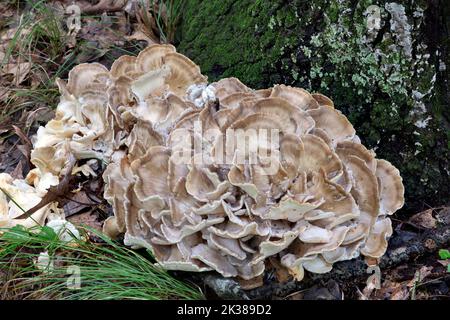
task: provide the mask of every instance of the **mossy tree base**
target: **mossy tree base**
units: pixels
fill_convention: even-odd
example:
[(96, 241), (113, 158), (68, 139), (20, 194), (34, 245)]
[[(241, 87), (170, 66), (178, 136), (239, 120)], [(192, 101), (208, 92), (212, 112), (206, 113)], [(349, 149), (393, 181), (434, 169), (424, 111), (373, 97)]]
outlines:
[(195, 61), (211, 81), (226, 77), (234, 76), (255, 89), (267, 87), (280, 83), (302, 87), (311, 91), (318, 91), (332, 98), (336, 106), (350, 118), (365, 145), (375, 150), (379, 157), (389, 160), (401, 171), (406, 189), (407, 208), (415, 211), (435, 205), (447, 204), (450, 200), (450, 142), (448, 94), (446, 75), (450, 66), (441, 43), (449, 36), (443, 33), (444, 27), (440, 22), (445, 15), (439, 1), (408, 1), (344, 0), (291, 1), (235, 0), (190, 0), (185, 2), (181, 24), (178, 30), (178, 50)]

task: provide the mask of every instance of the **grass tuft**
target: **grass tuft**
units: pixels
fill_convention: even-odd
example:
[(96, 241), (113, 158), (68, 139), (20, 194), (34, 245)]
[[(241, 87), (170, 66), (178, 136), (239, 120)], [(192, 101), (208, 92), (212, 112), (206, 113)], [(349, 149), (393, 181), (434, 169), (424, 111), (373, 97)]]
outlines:
[(0, 101), (3, 105), (0, 112), (0, 122), (4, 122), (19, 112), (42, 106), (47, 106), (54, 108), (58, 102), (59, 93), (55, 83), (56, 78), (66, 74), (74, 64), (74, 56), (73, 51), (67, 52), (67, 37), (63, 27), (62, 17), (57, 15), (43, 0), (39, 1), (26, 0), (29, 9), (22, 14), (17, 22), (16, 31), (8, 43), (4, 58), (0, 63), (0, 68), (7, 64), (28, 63), (32, 66), (23, 84), (17, 84), (11, 83), (9, 98), (5, 101)]
[(183, 5), (183, 1), (165, 0), (167, 1), (147, 0), (140, 0), (140, 4), (143, 9), (143, 21), (147, 28), (151, 31), (152, 21), (156, 24), (161, 42), (164, 43), (173, 43), (174, 41), (176, 28), (182, 13)]
[[(15, 227), (5, 231), (0, 238), (0, 283), (4, 283), (0, 289), (0, 299), (31, 299), (98, 300), (132, 299), (145, 300), (176, 299), (204, 299), (199, 288), (176, 279), (166, 271), (155, 265), (142, 255), (120, 245), (94, 230), (87, 228), (80, 228), (85, 240), (88, 231), (101, 238), (105, 243), (96, 243), (89, 241), (75, 239), (69, 243), (60, 241), (57, 234), (50, 227), (39, 227), (28, 230), (22, 227)], [(39, 269), (36, 262), (42, 252), (47, 252), (50, 259), (45, 270)], [(1, 280), (2, 273), (5, 280)]]

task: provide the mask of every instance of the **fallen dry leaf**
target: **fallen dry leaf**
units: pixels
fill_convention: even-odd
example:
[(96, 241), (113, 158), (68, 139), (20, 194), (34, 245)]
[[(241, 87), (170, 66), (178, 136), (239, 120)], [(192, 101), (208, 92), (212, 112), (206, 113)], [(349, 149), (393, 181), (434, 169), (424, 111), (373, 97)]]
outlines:
[(127, 4), (127, 0), (100, 0), (97, 4), (93, 5), (85, 5), (81, 7), (82, 12), (85, 13), (90, 13), (111, 12), (119, 11), (123, 10), (126, 4)]
[(102, 232), (102, 227), (103, 223), (99, 221), (98, 220), (98, 216), (92, 211), (88, 211), (88, 212), (77, 214), (69, 217), (66, 219), (75, 225), (84, 225), (92, 228), (100, 232)]
[(20, 84), (25, 80), (31, 69), (31, 63), (27, 62), (22, 62), (24, 63), (9, 63), (4, 65), (2, 69), (2, 73), (5, 75), (7, 74), (11, 74), (14, 76), (13, 81), (15, 85), (19, 85)]
[(437, 220), (433, 217), (432, 212), (433, 214), (433, 209), (429, 209), (422, 212), (416, 214), (409, 219), (410, 224), (411, 223), (428, 229), (435, 228), (437, 224)]
[(442, 265), (442, 266), (447, 267), (449, 266), (450, 262), (450, 260), (448, 259), (446, 260), (438, 260), (436, 261)]
[(10, 93), (10, 92), (9, 88), (1, 86), (0, 87), (0, 101), (5, 101), (5, 103), (7, 99)]
[(415, 300), (417, 299), (416, 290), (416, 286), (422, 283), (425, 278), (429, 275), (431, 274), (431, 269), (432, 271), (433, 267), (422, 266), (420, 269), (415, 272), (414, 278), (407, 283), (407, 286), (412, 289), (410, 289), (411, 300)]
[(377, 283), (379, 280), (375, 277), (370, 277), (367, 282), (366, 286), (363, 290), (362, 292), (358, 290), (358, 292), (360, 295), (360, 300), (369, 300), (373, 292), (377, 287)]
[(306, 300), (344, 300), (344, 295), (337, 282), (333, 280), (329, 280), (325, 286), (321, 285), (314, 285), (313, 287), (309, 288), (303, 292), (303, 299)]
[(154, 44), (155, 43), (159, 43), (159, 39), (152, 33), (151, 35), (147, 35), (147, 34), (140, 30), (135, 30), (131, 36), (126, 36), (125, 39), (129, 41), (133, 40), (140, 41), (146, 41), (148, 45)]
[(80, 191), (73, 193), (73, 194), (70, 198), (70, 199), (64, 206), (64, 208), (65, 216), (68, 217), (76, 214), (87, 208), (91, 208), (93, 206), (97, 205), (98, 203), (90, 199), (84, 191)]
[(12, 125), (16, 135), (20, 138), (21, 142), (23, 143), (22, 148), (20, 148), (21, 151), (27, 159), (31, 159), (30, 158), (31, 151), (33, 146), (31, 141), (25, 133), (18, 127), (14, 125)]
[(79, 6), (75, 4), (73, 4), (66, 7), (65, 12), (69, 16), (66, 20), (68, 40), (68, 46), (71, 48), (75, 47), (77, 40), (77, 35), (78, 33), (81, 29), (81, 10)]
[(277, 279), (278, 282), (281, 283), (287, 282), (290, 278), (292, 278), (287, 269), (281, 265), (281, 263), (275, 259), (271, 257), (269, 258), (269, 262), (275, 271), (275, 275)]
[(378, 299), (401, 300), (407, 300), (409, 297), (409, 289), (406, 283), (407, 282), (395, 282), (388, 280), (387, 280), (383, 282), (381, 289), (375, 291), (375, 296), (374, 298)]
[(11, 176), (15, 179), (23, 179), (23, 165), (22, 161), (19, 161), (17, 165), (11, 174)]
[(296, 292), (291, 294), (284, 298), (287, 300), (303, 300), (304, 296), (305, 295), (301, 292)]
[(436, 247), (436, 242), (432, 239), (427, 239), (424, 241), (424, 245), (427, 249), (431, 250), (435, 250), (437, 246)]
[(250, 290), (261, 286), (263, 285), (263, 275), (260, 275), (260, 276), (250, 279), (251, 280), (238, 279), (238, 281), (242, 289), (246, 290)]
[(450, 207), (443, 207), (439, 209), (438, 209), (436, 214), (436, 218), (438, 222), (444, 224), (449, 225), (450, 223)]
[(423, 266), (418, 270), (416, 272), (414, 278), (407, 283), (408, 288), (409, 287), (412, 287), (419, 283), (420, 283), (429, 275), (430, 275), (433, 268), (432, 266), (428, 267), (427, 266)]
[(47, 107), (41, 107), (35, 110), (31, 111), (26, 114), (25, 127), (29, 127), (35, 122), (47, 122), (51, 120), (55, 115), (55, 111), (50, 108), (46, 106)]

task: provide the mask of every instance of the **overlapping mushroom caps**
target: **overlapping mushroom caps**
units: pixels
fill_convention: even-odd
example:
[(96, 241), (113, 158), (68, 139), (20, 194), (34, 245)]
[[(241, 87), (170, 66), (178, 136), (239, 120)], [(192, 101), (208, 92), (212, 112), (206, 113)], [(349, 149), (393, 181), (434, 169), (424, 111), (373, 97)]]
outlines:
[[(58, 78), (57, 82), (61, 95), (60, 103), (57, 105), (55, 118), (39, 129), (34, 139), (31, 161), (36, 167), (29, 172), (24, 182), (10, 180), (13, 184), (27, 185), (35, 190), (41, 199), (50, 187), (58, 185), (66, 169), (70, 169), (72, 174), (82, 173), (86, 176), (96, 175), (91, 166), (97, 159), (104, 163), (111, 161), (114, 152), (127, 144), (126, 139), (137, 139), (138, 128), (130, 135), (130, 126), (123, 126), (131, 114), (145, 112), (145, 99), (156, 99), (161, 107), (160, 111), (164, 112), (165, 100), (157, 98), (156, 91), (165, 97), (165, 92), (169, 89), (174, 92), (178, 92), (196, 81), (189, 72), (195, 73), (197, 67), (189, 60), (175, 52), (174, 46), (166, 45), (149, 47), (137, 57), (123, 57), (117, 60), (112, 67), (111, 71), (98, 63), (82, 64), (77, 66), (70, 71), (67, 83)], [(23, 187), (14, 194), (20, 198), (28, 193)], [(80, 161), (73, 168), (69, 168), (69, 161), (73, 158)], [(30, 224), (41, 224), (47, 219), (43, 218), (38, 220), (32, 219)], [(128, 151), (132, 153), (138, 148), (139, 140)], [(177, 101), (175, 96), (167, 99), (175, 105)], [(145, 115), (151, 118), (158, 115), (156, 110), (153, 114)], [(11, 212), (12, 201), (5, 212)], [(137, 101), (140, 105), (128, 110)], [(39, 201), (28, 202), (36, 205)], [(135, 69), (127, 69), (130, 65)]]
[(96, 159), (105, 160), (112, 154), (114, 146), (114, 132), (111, 128), (112, 121), (107, 108), (107, 95), (106, 90), (109, 84), (109, 71), (101, 64), (82, 64), (76, 67), (70, 72), (67, 84), (61, 80), (56, 80), (61, 94), (61, 98), (56, 110), (55, 118), (48, 122), (44, 127), (40, 127), (34, 139), (31, 155), (31, 162), (36, 166), (28, 174), (25, 180), (14, 180), (5, 173), (1, 182), (5, 206), (0, 214), (5, 218), (4, 227), (13, 226), (19, 224), (29, 227), (36, 225), (42, 225), (50, 219), (64, 218), (63, 210), (57, 208), (57, 203), (51, 203), (36, 212), (26, 219), (18, 219), (23, 213), (40, 203), (50, 187), (58, 185), (62, 177), (67, 174), (75, 174), (80, 172), (87, 176), (96, 174), (90, 166), (93, 160), (89, 160), (84, 164), (78, 164), (72, 167), (72, 160)]
[(0, 213), (0, 227), (10, 227), (18, 224), (30, 227), (37, 225), (42, 225), (51, 218), (63, 218), (63, 211), (57, 208), (57, 203), (48, 204), (34, 213), (30, 217), (22, 219), (18, 218), (26, 211), (38, 205), (50, 187), (58, 185), (63, 175), (81, 172), (86, 175), (95, 175), (88, 162), (82, 165), (69, 166), (70, 159), (82, 160), (95, 158), (104, 159), (108, 154), (112, 154), (112, 133), (107, 120), (106, 97), (107, 80), (110, 72), (100, 64), (83, 64), (74, 68), (69, 75), (69, 80), (67, 84), (60, 80), (57, 81), (61, 95), (61, 100), (57, 107), (55, 118), (48, 122), (45, 127), (40, 127), (34, 139), (31, 161), (35, 166), (27, 175), (26, 180), (15, 180), (5, 173), (1, 173), (0, 186), (2, 191), (0, 198), (3, 204)]
[[(333, 263), (363, 255), (370, 258), (380, 258), (384, 253), (392, 230), (389, 216), (402, 207), (404, 190), (399, 171), (387, 161), (376, 159), (375, 154), (362, 145), (351, 124), (326, 96), (309, 93), (302, 89), (279, 85), (265, 90), (252, 90), (233, 77), (210, 84), (193, 62), (177, 52), (172, 45), (152, 45), (135, 57), (123, 56), (113, 64), (110, 71), (97, 64), (83, 64), (71, 71), (67, 85), (59, 83), (62, 96), (56, 118), (39, 131), (32, 159), (37, 168), (35, 186), (43, 189), (55, 182), (64, 166), (66, 154), (72, 154), (78, 159), (100, 158), (107, 165), (103, 175), (105, 183), (105, 198), (113, 207), (114, 215), (105, 221), (104, 232), (113, 238), (124, 232), (126, 245), (149, 248), (161, 266), (169, 270), (203, 271), (215, 270), (224, 276), (251, 279), (263, 274), (269, 257), (276, 258), (298, 281), (303, 278), (305, 269), (316, 274), (331, 271)], [(89, 175), (89, 164), (76, 169)]]
[[(163, 267), (174, 270), (197, 271), (215, 270), (224, 276), (251, 279), (263, 274), (267, 257), (277, 257), (297, 280), (302, 280), (305, 269), (319, 274), (330, 271), (334, 262), (351, 259), (361, 254), (375, 259), (384, 255), (392, 228), (388, 217), (403, 205), (403, 184), (398, 171), (389, 162), (376, 159), (374, 153), (363, 146), (347, 118), (335, 108), (330, 99), (320, 94), (310, 94), (302, 89), (280, 85), (264, 90), (252, 90), (233, 77), (208, 85), (196, 66), (169, 46), (147, 48), (138, 58), (122, 57), (113, 66), (111, 73), (116, 91), (126, 98), (110, 100), (110, 108), (117, 110), (118, 122), (129, 131), (123, 147), (116, 151), (104, 174), (106, 185), (105, 197), (113, 206), (115, 215), (106, 221), (104, 231), (112, 237), (125, 232), (125, 243), (132, 246), (149, 248)], [(179, 64), (173, 72), (175, 60)], [(275, 138), (268, 133), (277, 133)]]

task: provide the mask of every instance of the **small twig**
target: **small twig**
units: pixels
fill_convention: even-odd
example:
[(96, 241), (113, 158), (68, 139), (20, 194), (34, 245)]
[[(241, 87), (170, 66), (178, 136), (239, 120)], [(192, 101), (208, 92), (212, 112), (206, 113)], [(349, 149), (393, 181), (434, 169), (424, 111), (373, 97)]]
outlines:
[[(93, 199), (89, 198), (89, 199), (93, 200), (94, 203), (87, 203), (79, 201), (73, 199), (74, 196), (70, 197), (63, 195), (60, 197), (71, 202), (73, 202), (80, 205), (87, 206), (92, 206), (100, 204), (102, 202), (99, 202)], [(86, 194), (87, 196), (87, 193)]]
[(31, 166), (30, 158), (31, 156), (31, 151), (33, 147), (31, 141), (20, 128), (14, 125), (12, 125), (16, 135), (19, 137), (23, 144), (25, 149), (25, 154), (24, 155), (26, 158), (29, 165)]
[(73, 155), (71, 155), (67, 164), (62, 172), (63, 177), (60, 183), (56, 186), (50, 188), (47, 193), (37, 205), (30, 209), (16, 219), (25, 219), (29, 217), (34, 213), (49, 204), (65, 196), (70, 190), (70, 183), (74, 177), (71, 172), (76, 162), (76, 160)]
[(408, 221), (402, 221), (402, 220), (391, 217), (391, 220), (394, 221), (399, 222), (400, 227), (401, 226), (405, 224), (408, 225), (409, 225), (419, 230), (427, 230), (427, 228), (423, 227)]

